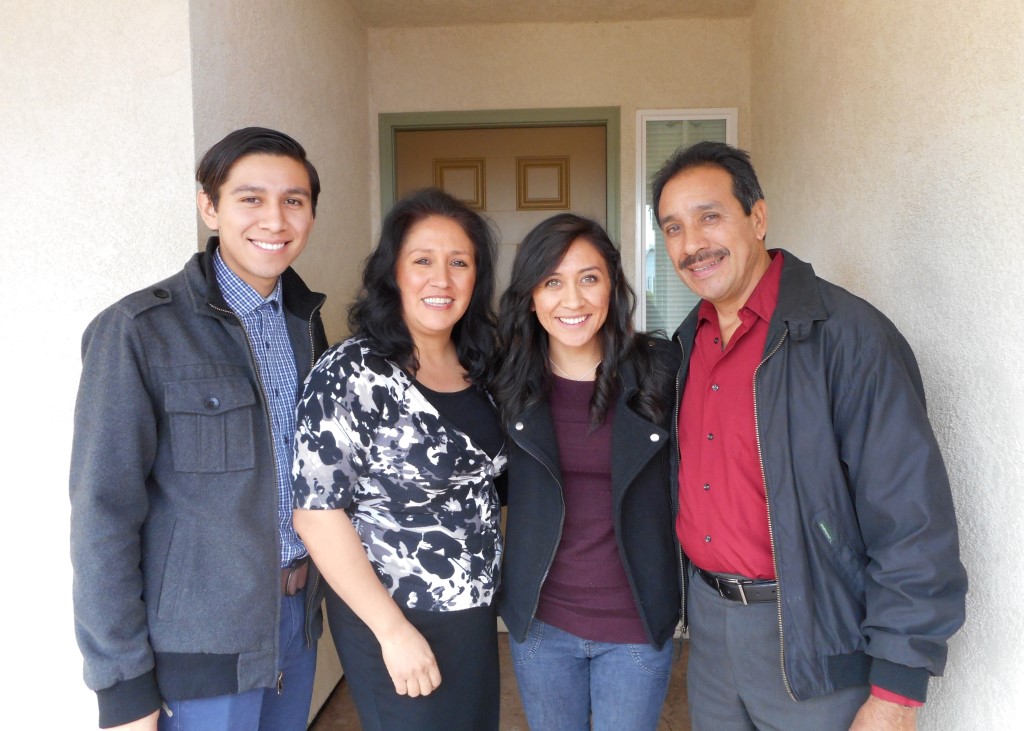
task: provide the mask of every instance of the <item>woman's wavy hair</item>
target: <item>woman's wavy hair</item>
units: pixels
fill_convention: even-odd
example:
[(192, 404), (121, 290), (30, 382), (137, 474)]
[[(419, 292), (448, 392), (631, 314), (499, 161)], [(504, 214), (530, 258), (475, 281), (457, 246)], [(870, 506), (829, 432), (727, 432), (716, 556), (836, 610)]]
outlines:
[(492, 303), (494, 295), (495, 238), (489, 223), (465, 204), (437, 188), (427, 188), (413, 192), (397, 202), (383, 220), (379, 241), (363, 265), (361, 287), (356, 299), (348, 308), (348, 326), (353, 335), (365, 336), (371, 341), (373, 351), (415, 374), (419, 367), (413, 340), (403, 317), (401, 296), (396, 277), (396, 268), (402, 246), (411, 229), (418, 223), (432, 216), (448, 218), (458, 224), (473, 243), (476, 278), (467, 310), (454, 327), (452, 334), (460, 364), (466, 369), (470, 382), (486, 383), (490, 376), (490, 365), (494, 347), (495, 316)]
[(640, 389), (630, 405), (651, 421), (660, 422), (665, 412), (660, 379), (651, 378), (657, 366), (651, 348), (638, 346), (649, 337), (635, 333), (633, 325), (636, 298), (623, 273), (620, 253), (602, 226), (591, 219), (567, 213), (548, 218), (531, 230), (519, 246), (512, 267), (511, 281), (500, 300), (498, 327), (499, 355), (492, 389), (500, 407), (503, 422), (508, 425), (526, 408), (547, 397), (551, 386), (548, 335), (533, 311), (533, 292), (559, 265), (571, 245), (580, 238), (591, 243), (603, 257), (611, 280), (611, 288), (607, 318), (597, 336), (601, 341), (602, 362), (597, 370), (594, 393), (590, 405), (590, 427), (595, 429), (604, 421), (609, 407), (618, 394), (620, 365), (629, 359), (635, 363)]

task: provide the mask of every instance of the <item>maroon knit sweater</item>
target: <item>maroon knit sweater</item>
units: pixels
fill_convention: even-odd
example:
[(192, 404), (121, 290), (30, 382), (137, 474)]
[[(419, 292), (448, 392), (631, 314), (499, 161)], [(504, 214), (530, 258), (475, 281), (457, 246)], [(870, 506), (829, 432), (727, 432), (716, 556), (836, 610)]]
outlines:
[(558, 444), (565, 509), (563, 530), (553, 564), (543, 585), (536, 615), (542, 621), (582, 638), (597, 641), (627, 643), (647, 643), (646, 638), (620, 557), (613, 528), (611, 488), (611, 426), (615, 408), (610, 408), (602, 425), (592, 433), (589, 428), (589, 405), (595, 382), (577, 382), (555, 377), (549, 404)]

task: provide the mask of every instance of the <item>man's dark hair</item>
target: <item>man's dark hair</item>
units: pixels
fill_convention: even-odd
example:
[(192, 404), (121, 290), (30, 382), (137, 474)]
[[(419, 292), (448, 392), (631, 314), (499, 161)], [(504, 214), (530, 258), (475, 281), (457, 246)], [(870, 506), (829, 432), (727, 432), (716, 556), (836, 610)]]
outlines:
[(247, 127), (230, 133), (210, 148), (198, 164), (196, 178), (216, 210), (219, 204), (220, 188), (229, 176), (231, 169), (240, 158), (252, 154), (264, 154), (288, 157), (303, 164), (309, 176), (312, 213), (314, 217), (320, 189), (319, 177), (315, 167), (307, 158), (304, 148), (293, 138), (281, 132), (261, 127)]
[(660, 225), (660, 199), (665, 185), (680, 173), (701, 166), (715, 166), (723, 169), (730, 174), (733, 182), (733, 194), (741, 204), (745, 214), (749, 216), (755, 203), (764, 198), (759, 182), (747, 152), (724, 143), (712, 141), (703, 141), (688, 147), (681, 147), (674, 152), (652, 179), (653, 209), (656, 220)]
[(397, 266), (401, 249), (413, 227), (431, 216), (450, 219), (461, 228), (474, 246), (475, 281), (467, 310), (453, 328), (451, 337), (456, 347), (459, 362), (466, 370), (470, 381), (482, 385), (489, 380), (494, 346), (495, 317), (492, 303), (495, 284), (496, 245), (494, 231), (482, 216), (444, 191), (436, 188), (426, 188), (414, 192), (399, 200), (384, 218), (378, 243), (363, 265), (361, 290), (348, 309), (348, 326), (353, 335), (361, 335), (370, 339), (373, 352), (415, 373), (419, 367), (413, 340), (404, 319), (401, 293), (397, 280)]

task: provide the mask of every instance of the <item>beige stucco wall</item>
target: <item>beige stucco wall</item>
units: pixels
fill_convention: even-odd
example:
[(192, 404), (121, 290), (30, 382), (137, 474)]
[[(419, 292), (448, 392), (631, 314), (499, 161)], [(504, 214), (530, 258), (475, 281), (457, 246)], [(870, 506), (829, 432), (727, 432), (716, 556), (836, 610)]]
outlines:
[(97, 702), (83, 684), (81, 659), (73, 635), (68, 535), (69, 513), (67, 486), (73, 406), (80, 367), (79, 340), (87, 321), (110, 302), (177, 269), (195, 248), (194, 188), (190, 181), (193, 150), (188, 0), (140, 0), (131, 3), (0, 0), (0, 136), (4, 149), (0, 191), (0, 301), (4, 355), (0, 367), (0, 428), (5, 500), (2, 545), (5, 569), (2, 644), (6, 668), (0, 728), (94, 729)]
[[(371, 29), (369, 35), (370, 113), (372, 145), (377, 148), (377, 114), (384, 112), (409, 112), (531, 108), (620, 106), (621, 241), (624, 263), (631, 273), (634, 261), (636, 109), (739, 107), (741, 144), (749, 143), (750, 52), (748, 19), (578, 24), (519, 24), (408, 29)], [(379, 190), (379, 170), (376, 158), (372, 166), (371, 190)], [(379, 220), (379, 195), (371, 197), (374, 220)]]
[(1016, 596), (1024, 557), (1021, 441), (1024, 437), (1024, 339), (1022, 329), (1024, 253), (1021, 193), (1024, 188), (1024, 6), (1019, 2), (938, 0), (815, 2), (775, 0), (759, 4), (753, 19), (753, 151), (769, 203), (769, 240), (813, 261), (819, 273), (869, 299), (893, 318), (917, 352), (928, 391), (930, 410), (953, 481), (964, 558), (971, 580), (967, 626), (953, 639), (946, 677), (932, 683), (930, 699), (920, 721), (921, 729), (1017, 729), (1024, 706), (1024, 608)]
[(367, 212), (369, 204), (366, 174), (370, 160), (367, 110), (366, 31), (346, 1), (322, 0), (288, 3), (265, 0), (202, 2), (194, 0), (192, 18), (195, 148), (197, 157), (230, 130), (247, 125), (267, 126), (287, 132), (303, 144), (321, 176), (322, 189), (314, 231), (309, 246), (294, 266), (312, 287), (329, 295), (322, 314), (332, 342), (346, 333), (345, 308), (355, 290), (360, 262), (368, 249), (371, 235)]

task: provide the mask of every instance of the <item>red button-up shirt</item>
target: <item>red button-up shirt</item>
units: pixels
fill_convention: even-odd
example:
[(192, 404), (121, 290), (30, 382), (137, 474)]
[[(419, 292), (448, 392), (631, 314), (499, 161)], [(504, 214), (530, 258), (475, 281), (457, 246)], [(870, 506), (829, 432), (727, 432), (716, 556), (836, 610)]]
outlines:
[(684, 552), (695, 565), (712, 572), (737, 574), (756, 579), (775, 579), (767, 516), (767, 499), (755, 432), (753, 390), (753, 374), (763, 357), (769, 322), (778, 300), (783, 255), (775, 251), (772, 262), (739, 312), (740, 323), (723, 350), (718, 315), (713, 305), (705, 300), (700, 306), (698, 326), (679, 414), (680, 469), (679, 474), (679, 510), (676, 527)]

